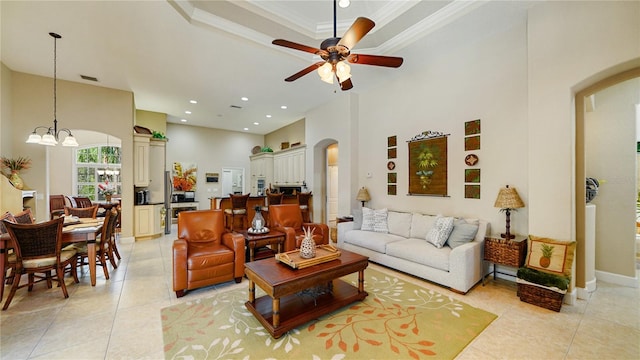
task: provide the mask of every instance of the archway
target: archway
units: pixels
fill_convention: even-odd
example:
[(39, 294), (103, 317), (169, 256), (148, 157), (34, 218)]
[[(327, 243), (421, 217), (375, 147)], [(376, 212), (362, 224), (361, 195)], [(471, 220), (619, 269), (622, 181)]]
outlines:
[[(576, 239), (577, 244), (576, 251), (576, 269), (575, 276), (577, 289), (588, 289), (588, 283), (593, 280), (587, 278), (587, 262), (588, 256), (587, 252), (586, 227), (586, 215), (585, 200), (586, 186), (585, 182), (587, 165), (586, 158), (586, 122), (585, 124), (587, 99), (592, 95), (598, 92), (629, 80), (640, 77), (640, 67), (635, 67), (629, 70), (624, 70), (600, 80), (594, 80), (594, 82), (576, 93), (575, 98), (575, 114), (576, 118), (575, 135), (575, 189)], [(579, 297), (583, 297), (578, 291)]]

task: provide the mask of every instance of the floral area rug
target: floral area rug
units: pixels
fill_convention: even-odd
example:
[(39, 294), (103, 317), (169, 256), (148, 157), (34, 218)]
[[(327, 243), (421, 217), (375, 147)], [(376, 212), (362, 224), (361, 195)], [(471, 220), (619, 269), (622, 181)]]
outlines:
[[(428, 290), (375, 270), (367, 269), (365, 273), (365, 288), (369, 295), (364, 301), (354, 303), (290, 331), (278, 339), (274, 339), (244, 306), (248, 298), (247, 289), (239, 289), (222, 292), (212, 297), (170, 306), (161, 310), (165, 359), (427, 359), (452, 359), (496, 318), (494, 314), (473, 307), (432, 290)], [(357, 273), (342, 278), (356, 286)], [(257, 286), (257, 296), (265, 295)]]

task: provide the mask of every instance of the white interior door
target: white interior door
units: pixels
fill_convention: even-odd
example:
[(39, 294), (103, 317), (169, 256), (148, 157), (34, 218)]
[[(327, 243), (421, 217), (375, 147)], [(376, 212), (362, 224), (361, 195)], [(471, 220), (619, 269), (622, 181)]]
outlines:
[(326, 207), (327, 211), (327, 223), (331, 226), (336, 226), (336, 219), (338, 215), (338, 165), (334, 166), (327, 166), (327, 205)]
[(224, 197), (228, 196), (231, 193), (233, 193), (233, 182), (232, 171), (228, 169), (223, 169), (222, 176), (222, 191), (221, 196)]

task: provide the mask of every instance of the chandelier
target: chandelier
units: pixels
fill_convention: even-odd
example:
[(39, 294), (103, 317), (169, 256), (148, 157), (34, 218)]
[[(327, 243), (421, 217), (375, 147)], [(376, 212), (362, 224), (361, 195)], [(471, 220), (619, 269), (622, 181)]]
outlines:
[[(67, 135), (62, 143), (62, 146), (71, 147), (76, 147), (79, 145), (69, 129), (65, 128), (59, 129), (57, 127), (57, 119), (56, 115), (57, 107), (57, 75), (56, 71), (57, 49), (57, 39), (61, 39), (61, 35), (51, 32), (48, 34), (54, 38), (54, 58), (53, 97), (54, 109), (53, 116), (54, 118), (52, 127), (46, 126), (37, 126), (33, 131), (25, 143), (35, 143), (48, 146), (57, 146), (60, 132), (66, 132)], [(41, 129), (46, 129), (46, 133), (41, 136), (36, 132)]]

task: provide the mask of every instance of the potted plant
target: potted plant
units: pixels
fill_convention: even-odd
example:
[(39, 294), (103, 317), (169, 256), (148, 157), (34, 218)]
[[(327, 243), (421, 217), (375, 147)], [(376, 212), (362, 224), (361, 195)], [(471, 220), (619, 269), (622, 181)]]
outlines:
[[(3, 174), (7, 177), (14, 187), (20, 190), (24, 188), (24, 183), (19, 174), (20, 171), (30, 168), (31, 164), (31, 159), (27, 157), (21, 157), (13, 158), (4, 157), (0, 158)], [(5, 173), (8, 169), (9, 173)]]

